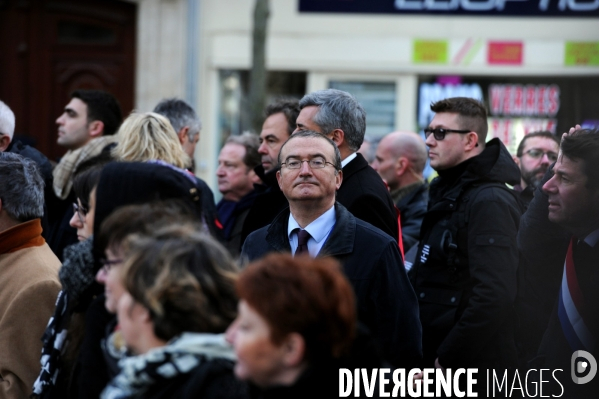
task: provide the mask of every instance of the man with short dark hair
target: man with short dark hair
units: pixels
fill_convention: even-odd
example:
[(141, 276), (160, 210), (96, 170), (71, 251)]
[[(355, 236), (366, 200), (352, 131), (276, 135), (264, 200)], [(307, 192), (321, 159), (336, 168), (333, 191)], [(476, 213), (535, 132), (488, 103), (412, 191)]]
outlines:
[(535, 188), (539, 185), (543, 177), (551, 164), (557, 160), (557, 156), (559, 149), (559, 141), (555, 135), (548, 131), (539, 131), (526, 134), (518, 146), (515, 161), (521, 169), (521, 184), (514, 186), (514, 190), (520, 193), (521, 200), (527, 205), (532, 199)]
[(365, 221), (382, 230), (399, 241), (399, 229), (396, 209), (385, 185), (379, 176), (368, 164), (362, 155), (357, 152), (363, 142), (366, 128), (366, 114), (363, 108), (351, 94), (340, 90), (332, 89), (326, 89), (307, 94), (300, 101), (301, 110), (296, 122), (296, 132), (304, 130), (311, 130), (319, 132), (332, 140), (338, 147), (341, 154), (344, 179), (343, 183), (337, 194), (337, 201), (344, 205), (354, 216)]
[(368, 327), (382, 350), (383, 356), (395, 366), (409, 368), (418, 366), (421, 356), (421, 333), (415, 296), (406, 274), (396, 241), (379, 229), (353, 216), (343, 205), (336, 201), (336, 193), (342, 183), (341, 155), (334, 142), (320, 133), (312, 131), (302, 131), (292, 135), (281, 148), (279, 155), (280, 169), (277, 174), (278, 183), (288, 201), (289, 208), (279, 214), (271, 224), (250, 234), (242, 247), (242, 258), (252, 261), (270, 252), (291, 252), (296, 255), (323, 256), (333, 256), (341, 262), (356, 294), (360, 321)]
[(58, 257), (62, 259), (62, 252), (65, 247), (78, 241), (74, 230), (69, 224), (72, 214), (72, 203), (76, 202), (72, 189), (74, 172), (81, 163), (97, 155), (115, 143), (114, 135), (122, 122), (122, 115), (119, 103), (111, 94), (98, 90), (77, 90), (72, 93), (70, 102), (65, 106), (64, 111), (57, 119), (58, 131), (57, 143), (68, 150), (53, 171), (53, 187), (56, 199), (48, 203), (51, 232), (47, 242)]
[(503, 369), (516, 366), (517, 359), (513, 327), (513, 307), (516, 293), (518, 258), (516, 238), (521, 212), (519, 203), (512, 190), (506, 188), (506, 183), (513, 185), (520, 181), (520, 172), (504, 145), (496, 138), (486, 143), (487, 127), (487, 114), (484, 104), (471, 98), (458, 97), (441, 100), (430, 105), (436, 113), (425, 133), (431, 165), (440, 175), (431, 183), (428, 210), (422, 223), (420, 242), (413, 267), (410, 274), (419, 302), (423, 334), (424, 367), (457, 368)]
[[(544, 184), (538, 188), (522, 221), (522, 226), (518, 239), (523, 255), (529, 259), (525, 283), (521, 290), (534, 291), (539, 296), (530, 304), (535, 304), (524, 317), (534, 317), (539, 323), (544, 317), (546, 329), (535, 358), (528, 366), (538, 369), (562, 369), (556, 375), (560, 384), (550, 380), (551, 389), (544, 390), (548, 395), (577, 398), (595, 398), (599, 388), (599, 378), (595, 377), (584, 383), (582, 379), (597, 371), (596, 365), (589, 361), (590, 355), (599, 360), (598, 342), (599, 335), (599, 233), (599, 130), (582, 129), (578, 126), (563, 135), (557, 159), (552, 169), (547, 173)], [(587, 368), (583, 367), (581, 360), (587, 361)], [(537, 313), (542, 310), (541, 318)], [(573, 381), (574, 376), (580, 381)], [(530, 294), (527, 299), (532, 300)]]
[(0, 152), (0, 398), (28, 398), (39, 369), (39, 358), (42, 346), (41, 338), (48, 321), (53, 313), (54, 304), (61, 287), (57, 276), (61, 263), (50, 249), (41, 235), (42, 228), (40, 221), (44, 205), (43, 181), (33, 160), (9, 152)]
[(202, 126), (201, 121), (192, 107), (186, 102), (177, 98), (169, 98), (161, 101), (157, 104), (153, 111), (166, 117), (171, 123), (178, 136), (180, 143), (187, 154), (193, 161), (196, 146), (200, 138), (200, 131)]
[(423, 173), (428, 157), (426, 146), (423, 139), (415, 132), (399, 131), (390, 133), (383, 137), (377, 147), (374, 162), (370, 165), (388, 185), (393, 200), (400, 212), (401, 227), (404, 249), (407, 253), (419, 240), (421, 224), (427, 210), (428, 200), (428, 184), (424, 178)]
[(288, 206), (287, 201), (280, 189), (275, 176), (280, 168), (278, 157), (281, 146), (289, 137), (295, 128), (296, 119), (299, 113), (299, 105), (297, 100), (291, 99), (279, 99), (265, 108), (265, 119), (259, 138), (260, 143), (258, 151), (261, 156), (261, 165), (258, 165), (253, 169), (263, 184), (256, 184), (255, 188), (257, 195), (244, 223), (241, 236), (241, 245), (250, 233), (269, 224), (279, 213)]
[(238, 256), (241, 246), (241, 231), (244, 222), (256, 197), (256, 193), (254, 189), (254, 184), (260, 181), (253, 169), (260, 164), (260, 156), (258, 152), (258, 137), (250, 133), (245, 133), (239, 136), (232, 136), (228, 138), (219, 155), (216, 173), (218, 180), (218, 187), (223, 197), (216, 206), (219, 220), (223, 227), (223, 237), (227, 248), (234, 256)]

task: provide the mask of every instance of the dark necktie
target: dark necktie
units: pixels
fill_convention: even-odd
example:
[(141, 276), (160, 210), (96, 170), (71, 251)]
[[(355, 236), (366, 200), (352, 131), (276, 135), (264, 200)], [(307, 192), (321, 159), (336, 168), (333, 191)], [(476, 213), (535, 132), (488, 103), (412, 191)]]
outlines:
[(298, 246), (295, 255), (304, 254), (309, 254), (308, 248), (307, 244), (309, 239), (312, 236), (306, 230), (300, 229), (299, 229), (297, 233), (298, 239)]

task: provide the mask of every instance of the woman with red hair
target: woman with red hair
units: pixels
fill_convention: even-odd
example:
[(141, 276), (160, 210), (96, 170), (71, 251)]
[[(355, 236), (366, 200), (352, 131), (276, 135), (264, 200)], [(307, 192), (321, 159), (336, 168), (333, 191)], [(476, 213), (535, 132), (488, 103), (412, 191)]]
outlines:
[(236, 291), (239, 298), (238, 316), (227, 331), (227, 340), (233, 345), (238, 358), (234, 371), (239, 379), (251, 381), (258, 389), (254, 392), (265, 397), (304, 397), (310, 394), (320, 397), (338, 397), (338, 369), (348, 354), (356, 332), (356, 306), (353, 292), (337, 261), (331, 258), (314, 259), (299, 257), (294, 258), (287, 254), (272, 254), (247, 266), (236, 283)]

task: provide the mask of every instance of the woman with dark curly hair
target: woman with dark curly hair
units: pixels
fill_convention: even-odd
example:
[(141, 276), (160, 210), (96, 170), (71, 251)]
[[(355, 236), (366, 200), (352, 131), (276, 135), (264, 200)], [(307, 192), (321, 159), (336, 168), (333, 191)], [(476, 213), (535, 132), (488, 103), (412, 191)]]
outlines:
[(108, 385), (102, 393), (101, 398), (244, 398), (246, 386), (233, 377), (234, 352), (225, 340), (224, 332), (236, 315), (236, 299), (234, 286), (237, 275), (237, 267), (225, 249), (209, 236), (179, 225), (161, 229), (150, 236), (133, 235), (126, 238), (127, 255), (122, 261), (120, 269), (124, 291), (120, 296), (117, 306), (119, 330), (126, 346), (133, 355), (119, 361), (121, 372)]

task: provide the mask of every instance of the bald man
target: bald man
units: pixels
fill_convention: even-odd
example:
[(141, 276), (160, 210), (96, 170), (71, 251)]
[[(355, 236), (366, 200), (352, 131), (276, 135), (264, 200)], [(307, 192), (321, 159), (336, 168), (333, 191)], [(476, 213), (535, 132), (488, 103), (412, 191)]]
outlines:
[(428, 155), (424, 141), (418, 134), (411, 132), (397, 131), (383, 137), (377, 148), (375, 159), (372, 166), (386, 183), (389, 187), (393, 200), (400, 212), (403, 244), (406, 252), (419, 241), (420, 228), (424, 216), (427, 210), (428, 198), (428, 185), (423, 176), (423, 172)]

